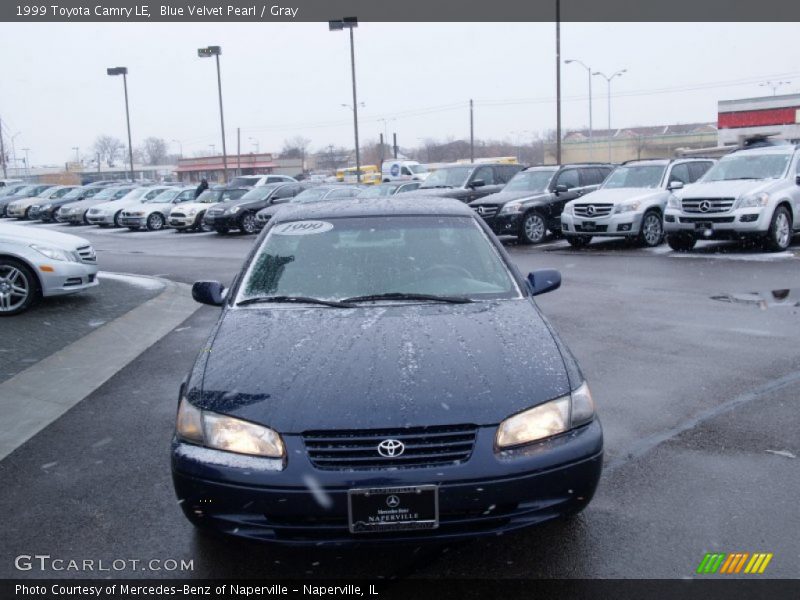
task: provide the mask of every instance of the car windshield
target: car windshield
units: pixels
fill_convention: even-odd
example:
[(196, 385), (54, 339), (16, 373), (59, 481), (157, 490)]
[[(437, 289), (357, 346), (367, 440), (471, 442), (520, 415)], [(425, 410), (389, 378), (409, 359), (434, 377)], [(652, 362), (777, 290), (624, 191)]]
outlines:
[(155, 196), (152, 198), (143, 201), (143, 203), (169, 203), (178, 195), (184, 190), (181, 189), (168, 189)]
[(450, 216), (381, 216), (370, 217), (293, 221), (278, 224), (271, 228), (254, 258), (244, 278), (237, 302), (253, 298), (275, 296), (306, 297), (339, 301), (355, 297), (388, 294), (420, 294), (475, 299), (519, 297), (519, 291), (508, 269), (496, 249), (472, 217)]
[(46, 199), (59, 197), (65, 193), (64, 188), (59, 188), (49, 188), (39, 193), (36, 197), (42, 198), (46, 198)]
[(238, 187), (242, 186), (247, 187), (255, 186), (261, 178), (259, 177), (236, 177), (227, 185), (230, 187)]
[(465, 184), (468, 177), (472, 170), (472, 167), (453, 167), (437, 169), (428, 176), (421, 187), (422, 188), (449, 187), (461, 187)]
[(373, 186), (362, 191), (358, 194), (357, 198), (371, 198), (391, 196), (397, 188), (399, 186), (388, 184), (390, 185), (381, 185)]
[(62, 199), (69, 200), (77, 199), (80, 197), (87, 191), (85, 188), (75, 188), (66, 194)]
[(710, 169), (702, 179), (703, 182), (714, 181), (749, 179), (774, 179), (782, 177), (791, 158), (789, 153), (737, 153), (722, 158), (719, 162)]
[(626, 188), (655, 188), (659, 187), (664, 173), (666, 169), (666, 165), (631, 165), (617, 167), (609, 176), (602, 187), (607, 189)]
[(0, 196), (12, 196), (16, 194), (27, 186), (12, 186), (10, 187), (5, 187), (0, 189)]
[(26, 186), (21, 188), (9, 195), (34, 195), (37, 191), (37, 186)]
[(273, 193), (277, 186), (273, 184), (273, 185), (260, 186), (250, 190), (240, 196), (241, 200), (248, 202), (255, 201), (260, 201), (266, 199)]
[(520, 171), (516, 174), (503, 189), (502, 191), (543, 191), (547, 190), (550, 181), (556, 170), (551, 170)]
[(292, 199), (292, 202), (298, 203), (320, 201), (331, 191), (331, 188), (321, 187), (316, 187), (304, 191), (300, 193)]

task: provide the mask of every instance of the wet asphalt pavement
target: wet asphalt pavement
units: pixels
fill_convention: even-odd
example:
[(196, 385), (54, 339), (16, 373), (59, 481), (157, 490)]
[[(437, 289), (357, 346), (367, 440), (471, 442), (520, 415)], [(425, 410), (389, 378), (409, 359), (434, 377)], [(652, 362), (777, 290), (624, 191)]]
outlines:
[[(664, 246), (650, 251), (611, 240), (578, 252), (555, 240), (539, 247), (507, 246), (522, 272), (550, 266), (562, 270), (563, 287), (537, 301), (579, 360), (592, 388), (606, 433), (606, 468), (593, 503), (580, 516), (510, 535), (443, 547), (398, 547), (350, 551), (334, 549), (292, 550), (197, 535), (181, 514), (171, 486), (168, 454), (178, 387), (217, 316), (217, 310), (205, 306), (79, 404), (0, 463), (0, 577), (58, 577), (66, 573), (14, 570), (15, 555), (41, 553), (68, 559), (193, 559), (193, 570), (185, 572), (121, 571), (114, 576), (247, 577), (562, 577), (689, 578), (706, 552), (774, 552), (767, 577), (797, 577), (800, 563), (800, 513), (797, 508), (800, 473), (797, 407), (800, 379), (800, 309), (800, 240), (788, 252), (775, 256), (729, 244), (705, 244), (689, 255), (677, 255)], [(81, 227), (68, 229), (93, 241), (103, 270), (156, 275), (187, 283), (201, 278), (231, 281), (253, 237), (100, 231)], [(31, 329), (34, 338), (47, 332), (41, 327)], [(98, 576), (89, 571), (68, 576)]]

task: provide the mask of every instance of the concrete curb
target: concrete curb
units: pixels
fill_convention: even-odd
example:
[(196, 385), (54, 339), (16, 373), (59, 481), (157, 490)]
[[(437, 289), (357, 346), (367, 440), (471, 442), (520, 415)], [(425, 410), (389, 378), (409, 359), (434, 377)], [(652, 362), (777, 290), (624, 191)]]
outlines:
[(0, 411), (7, 426), (0, 429), (0, 461), (94, 391), (143, 352), (167, 334), (197, 310), (199, 306), (191, 297), (190, 286), (164, 279), (116, 273), (130, 279), (156, 280), (165, 286), (160, 294), (51, 355), (0, 384)]

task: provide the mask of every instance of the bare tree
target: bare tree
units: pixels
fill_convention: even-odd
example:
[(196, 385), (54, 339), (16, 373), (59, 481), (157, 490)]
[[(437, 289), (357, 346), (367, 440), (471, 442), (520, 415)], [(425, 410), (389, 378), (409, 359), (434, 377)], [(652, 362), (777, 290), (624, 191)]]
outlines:
[(283, 148), (280, 154), (280, 158), (304, 158), (309, 144), (311, 140), (302, 136), (296, 136), (292, 138), (284, 140)]
[(140, 148), (145, 164), (150, 165), (155, 165), (164, 164), (168, 153), (168, 145), (164, 139), (155, 137), (147, 137)]
[(102, 135), (95, 139), (93, 147), (94, 153), (99, 156), (101, 161), (105, 160), (109, 164), (113, 164), (114, 161), (121, 156), (122, 152), (126, 147), (122, 141), (112, 136), (106, 135)]

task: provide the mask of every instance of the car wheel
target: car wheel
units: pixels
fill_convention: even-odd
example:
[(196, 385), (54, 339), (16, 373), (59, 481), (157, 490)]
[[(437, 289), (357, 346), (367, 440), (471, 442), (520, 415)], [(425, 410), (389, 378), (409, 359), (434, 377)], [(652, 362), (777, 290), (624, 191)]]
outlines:
[(661, 244), (664, 236), (662, 218), (658, 212), (654, 211), (648, 211), (643, 216), (640, 228), (640, 232), (637, 239), (639, 245), (645, 247), (654, 247)]
[(82, 223), (86, 225), (91, 225), (90, 221), (88, 219), (88, 211), (85, 211), (82, 217)]
[(241, 217), (239, 223), (239, 227), (242, 232), (246, 234), (251, 234), (256, 233), (257, 228), (255, 216), (251, 213), (247, 213)]
[(148, 231), (157, 231), (163, 229), (164, 225), (164, 220), (163, 216), (159, 213), (153, 213), (148, 216), (146, 224)]
[(542, 242), (547, 231), (547, 228), (544, 217), (537, 211), (531, 211), (524, 216), (521, 227), (520, 241), (526, 244), (537, 244)]
[(29, 220), (30, 218), (30, 207), (28, 208), (26, 208), (23, 215), (22, 220)]
[(774, 252), (786, 250), (790, 245), (792, 237), (792, 218), (787, 208), (783, 206), (779, 206), (774, 212), (768, 232), (766, 241), (766, 245), (769, 250)]
[(113, 220), (113, 225), (118, 228), (121, 227), (120, 219), (122, 210), (121, 212), (121, 210), (114, 215)]
[(681, 234), (671, 234), (667, 236), (667, 243), (672, 250), (680, 252), (686, 252), (692, 250), (696, 243), (696, 239), (693, 235)]
[(579, 236), (571, 235), (567, 235), (566, 238), (569, 244), (573, 247), (577, 248), (581, 248), (585, 247), (591, 242), (592, 236), (581, 235)]
[(26, 310), (38, 301), (40, 294), (39, 283), (34, 273), (24, 263), (8, 258), (0, 258), (0, 316), (10, 316), (18, 314)]
[(201, 232), (205, 231), (203, 223), (205, 213), (201, 211), (197, 216), (193, 225), (192, 229), (197, 232)]

